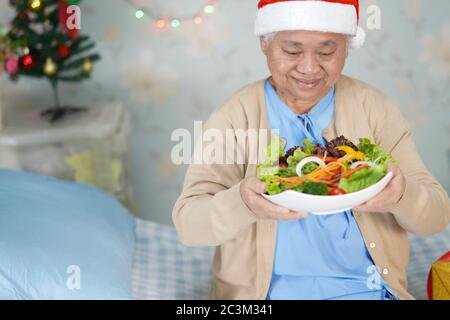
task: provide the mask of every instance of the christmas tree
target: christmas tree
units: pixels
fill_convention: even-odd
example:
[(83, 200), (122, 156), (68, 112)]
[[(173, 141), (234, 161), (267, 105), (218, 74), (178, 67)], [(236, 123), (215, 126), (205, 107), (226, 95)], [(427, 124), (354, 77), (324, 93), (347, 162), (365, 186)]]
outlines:
[(80, 82), (90, 78), (94, 63), (100, 59), (99, 55), (91, 52), (95, 45), (88, 37), (79, 33), (81, 15), (78, 5), (81, 0), (10, 0), (10, 5), (15, 8), (16, 14), (12, 21), (8, 30), (0, 31), (0, 64), (4, 65), (5, 70), (12, 80), (16, 81), (21, 75), (36, 78), (46, 78), (50, 83), (54, 93), (55, 105), (41, 114), (53, 123), (66, 115), (83, 110), (83, 108), (65, 106), (61, 106), (58, 91), (58, 83), (63, 82)]

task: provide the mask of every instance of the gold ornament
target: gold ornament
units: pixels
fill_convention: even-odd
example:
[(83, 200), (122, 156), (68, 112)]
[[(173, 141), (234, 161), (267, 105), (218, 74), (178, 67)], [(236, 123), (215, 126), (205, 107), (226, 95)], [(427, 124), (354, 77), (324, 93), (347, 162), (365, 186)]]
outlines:
[(85, 60), (82, 66), (82, 68), (83, 72), (87, 73), (91, 73), (93, 69), (93, 65), (92, 61), (89, 58), (85, 59)]
[(35, 12), (37, 12), (41, 10), (43, 5), (42, 2), (42, 0), (28, 0), (28, 2), (27, 4), (29, 9)]
[(58, 69), (57, 65), (51, 58), (47, 58), (47, 59), (44, 65), (43, 70), (44, 70), (44, 74), (48, 76), (52, 76), (56, 74)]

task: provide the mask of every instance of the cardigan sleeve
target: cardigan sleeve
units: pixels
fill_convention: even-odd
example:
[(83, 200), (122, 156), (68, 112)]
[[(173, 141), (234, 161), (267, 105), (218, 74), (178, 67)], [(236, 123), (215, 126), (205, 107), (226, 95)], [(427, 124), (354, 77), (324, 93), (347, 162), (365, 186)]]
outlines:
[(429, 236), (441, 232), (446, 228), (450, 221), (450, 201), (448, 195), (445, 190), (426, 168), (418, 152), (409, 126), (399, 109), (395, 106), (385, 97), (380, 100), (382, 103), (378, 109), (378, 123), (375, 135), (377, 142), (381, 144), (385, 149), (390, 151), (398, 164), (406, 179), (406, 188), (403, 196), (397, 206), (392, 211), (392, 213), (400, 225), (407, 231), (420, 236)]
[[(256, 216), (247, 207), (240, 196), (240, 184), (245, 175), (246, 166), (238, 164), (234, 161), (227, 161), (223, 164), (209, 163), (208, 156), (211, 144), (203, 142), (203, 145), (197, 144), (195, 153), (203, 152), (203, 164), (193, 164), (188, 168), (182, 192), (175, 205), (172, 214), (174, 224), (181, 242), (188, 246), (217, 246), (225, 243), (233, 239), (251, 225), (257, 221)], [(219, 136), (226, 137), (226, 130), (234, 130), (231, 124), (221, 112), (216, 111), (205, 124), (203, 131), (206, 132), (211, 129)], [(224, 157), (229, 156), (226, 152), (226, 143), (222, 143)], [(232, 137), (234, 144), (236, 138)]]

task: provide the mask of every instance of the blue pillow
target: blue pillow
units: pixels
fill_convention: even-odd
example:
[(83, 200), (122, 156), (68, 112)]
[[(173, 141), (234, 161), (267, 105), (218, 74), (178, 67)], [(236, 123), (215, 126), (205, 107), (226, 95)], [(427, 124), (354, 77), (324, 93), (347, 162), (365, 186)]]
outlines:
[(0, 299), (131, 299), (131, 275), (135, 236), (135, 220), (123, 206), (111, 197), (94, 187), (21, 172), (0, 169)]

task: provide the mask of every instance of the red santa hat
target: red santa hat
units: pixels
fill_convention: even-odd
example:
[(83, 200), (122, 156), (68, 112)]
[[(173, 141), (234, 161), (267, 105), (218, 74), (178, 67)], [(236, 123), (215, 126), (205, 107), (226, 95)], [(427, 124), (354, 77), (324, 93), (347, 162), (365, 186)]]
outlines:
[(365, 33), (363, 29), (358, 26), (359, 20), (359, 0), (260, 0), (258, 6), (258, 12), (255, 27), (255, 35), (262, 36), (274, 32), (280, 31), (301, 30), (339, 33), (351, 36), (350, 46), (353, 48), (360, 48), (364, 44), (365, 38)]

